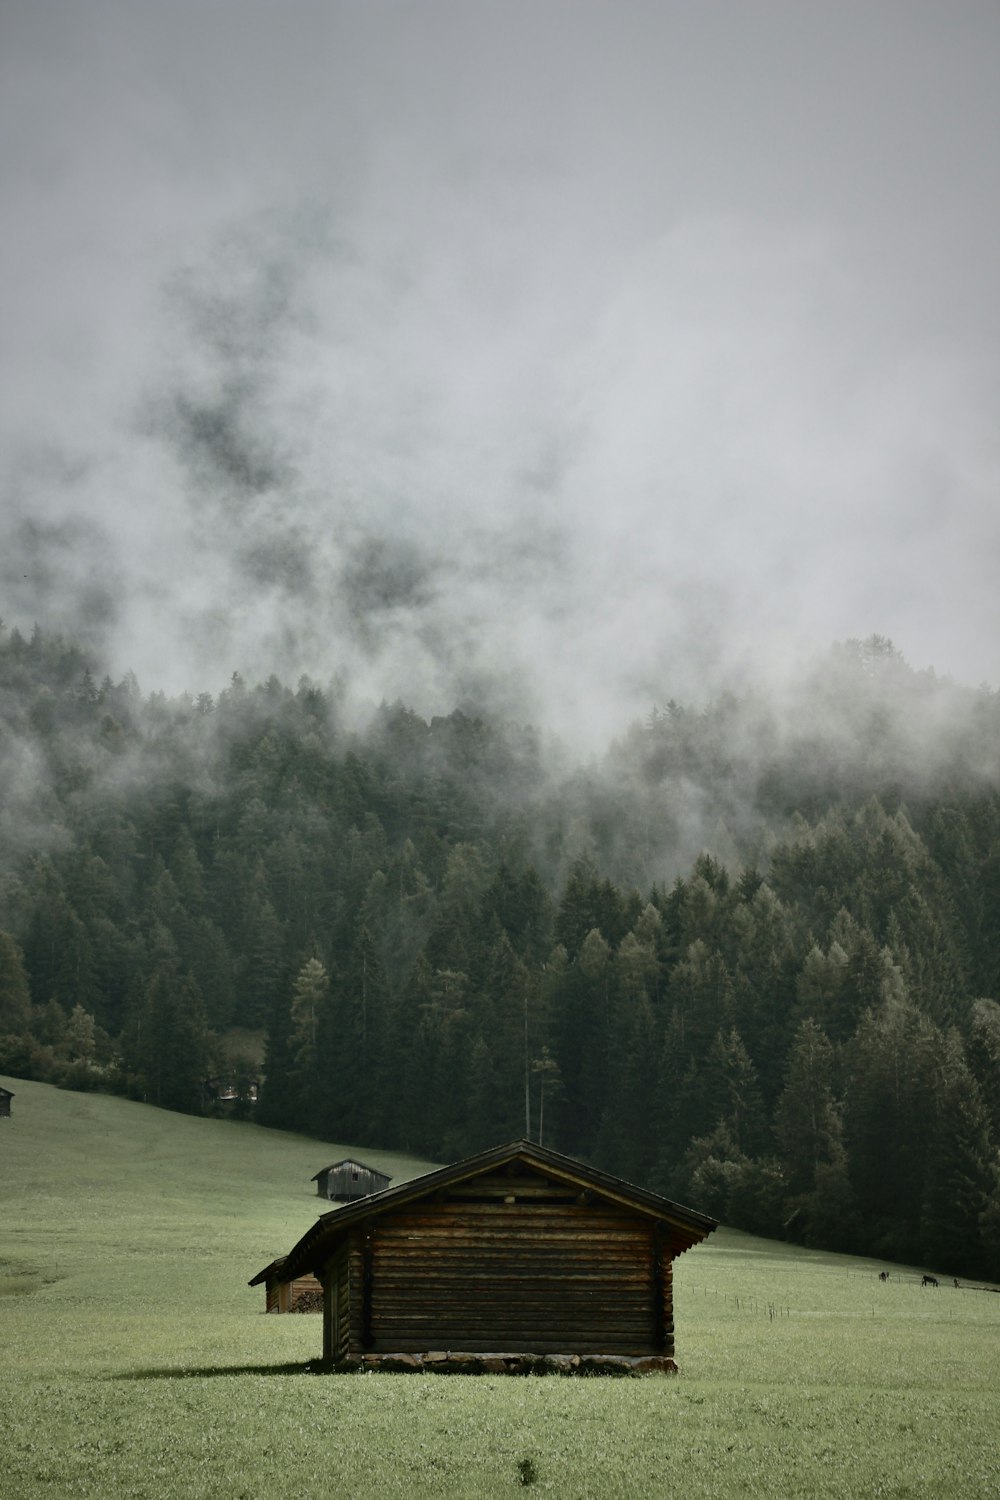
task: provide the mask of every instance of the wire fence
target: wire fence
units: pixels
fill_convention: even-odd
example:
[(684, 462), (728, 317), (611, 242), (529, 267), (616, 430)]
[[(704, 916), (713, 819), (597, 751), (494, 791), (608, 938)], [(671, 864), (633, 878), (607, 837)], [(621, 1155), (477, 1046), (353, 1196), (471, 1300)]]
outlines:
[(770, 1301), (763, 1301), (751, 1294), (739, 1294), (731, 1292), (721, 1292), (716, 1288), (702, 1287), (703, 1297), (721, 1299), (724, 1305), (732, 1306), (737, 1312), (747, 1312), (768, 1317), (770, 1321), (792, 1317), (792, 1309), (788, 1306)]

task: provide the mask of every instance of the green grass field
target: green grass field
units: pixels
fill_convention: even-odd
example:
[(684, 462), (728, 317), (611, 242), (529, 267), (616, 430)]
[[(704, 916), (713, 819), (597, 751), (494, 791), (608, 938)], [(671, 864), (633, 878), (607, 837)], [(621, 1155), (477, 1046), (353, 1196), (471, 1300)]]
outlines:
[(1000, 1294), (970, 1289), (921, 1290), (917, 1272), (894, 1267), (883, 1286), (877, 1263), (805, 1251), (723, 1230), (676, 1262), (677, 1376), (637, 1380), (312, 1374), (306, 1366), (322, 1349), (318, 1316), (264, 1316), (263, 1288), (248, 1289), (248, 1279), (295, 1241), (324, 1206), (312, 1195), (311, 1174), (351, 1148), (401, 1181), (431, 1164), (223, 1121), (191, 1119), (118, 1099), (61, 1092), (22, 1080), (1, 1079), (15, 1093), (13, 1117), (0, 1122), (0, 1496), (7, 1500), (65, 1496), (295, 1500), (299, 1497), (493, 1496), (533, 1489), (567, 1497), (661, 1496), (1000, 1497)]

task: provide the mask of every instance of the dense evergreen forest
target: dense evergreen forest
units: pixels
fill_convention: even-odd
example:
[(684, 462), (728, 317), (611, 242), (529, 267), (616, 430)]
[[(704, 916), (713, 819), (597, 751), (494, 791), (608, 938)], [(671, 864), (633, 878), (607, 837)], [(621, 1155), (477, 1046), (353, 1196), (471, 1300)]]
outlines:
[(0, 634), (0, 1071), (80, 1087), (115, 1089), (178, 1111), (206, 1109), (206, 1077), (260, 1078), (259, 1101), (238, 1106), (268, 1124), (449, 1159), (526, 1133), (753, 1231), (1000, 1279), (1000, 696), (913, 671), (885, 639), (845, 643), (781, 696), (749, 688), (698, 707), (659, 706), (586, 767), (548, 749), (532, 729), (460, 711), (427, 722), (404, 705), (383, 706), (362, 731), (345, 723), (336, 686), (232, 683), (217, 698), (144, 696), (133, 677), (115, 684), (77, 644), (36, 632)]

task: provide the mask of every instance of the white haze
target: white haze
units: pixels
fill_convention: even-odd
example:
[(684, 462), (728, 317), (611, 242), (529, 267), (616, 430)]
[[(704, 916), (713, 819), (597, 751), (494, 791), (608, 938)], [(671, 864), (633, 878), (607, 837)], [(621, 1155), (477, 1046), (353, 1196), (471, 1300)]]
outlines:
[(217, 690), (230, 676), (340, 679), (356, 703), (401, 697), (425, 714), (480, 701), (598, 746), (654, 702), (699, 695), (751, 672), (773, 677), (844, 636), (890, 635), (912, 663), (972, 681), (1000, 682), (1000, 592), (997, 588), (1000, 376), (1000, 6), (984, 3), (671, 3), (525, 0), (254, 4), (252, 0), (8, 0), (0, 17), (2, 500), (0, 611), (8, 622), (79, 631), (149, 688)]

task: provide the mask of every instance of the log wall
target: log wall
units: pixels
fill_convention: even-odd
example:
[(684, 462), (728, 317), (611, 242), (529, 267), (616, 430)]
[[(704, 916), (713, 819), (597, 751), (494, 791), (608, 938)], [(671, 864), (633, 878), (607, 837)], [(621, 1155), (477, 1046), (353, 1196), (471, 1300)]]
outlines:
[(328, 1301), (323, 1356), (333, 1362), (370, 1353), (451, 1350), (643, 1356), (673, 1354), (671, 1249), (668, 1238), (649, 1220), (584, 1193), (559, 1188), (542, 1178), (499, 1175), (477, 1178), (467, 1191), (455, 1190), (405, 1206), (353, 1228), (323, 1272)]
[[(322, 1279), (324, 1294), (324, 1361), (329, 1364), (346, 1360), (352, 1353), (349, 1334), (350, 1330), (350, 1304), (349, 1253), (347, 1243), (342, 1243), (325, 1269)], [(354, 1349), (355, 1355), (361, 1351)]]

